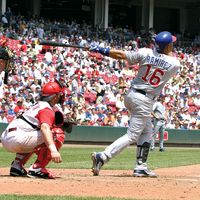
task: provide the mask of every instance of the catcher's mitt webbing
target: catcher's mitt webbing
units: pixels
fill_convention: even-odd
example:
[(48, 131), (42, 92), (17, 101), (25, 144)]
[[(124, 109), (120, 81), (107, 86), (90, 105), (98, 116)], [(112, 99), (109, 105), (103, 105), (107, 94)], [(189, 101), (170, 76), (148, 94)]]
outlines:
[(72, 131), (73, 125), (77, 125), (77, 123), (75, 121), (67, 119), (65, 119), (63, 126), (64, 131), (68, 132), (66, 133), (71, 133)]

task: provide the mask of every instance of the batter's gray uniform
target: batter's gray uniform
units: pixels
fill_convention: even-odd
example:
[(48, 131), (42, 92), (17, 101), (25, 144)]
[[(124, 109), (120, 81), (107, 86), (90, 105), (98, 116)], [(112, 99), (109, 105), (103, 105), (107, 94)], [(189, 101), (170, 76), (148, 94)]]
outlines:
[(160, 151), (164, 151), (164, 145), (163, 147), (164, 140), (165, 124), (166, 120), (165, 119), (165, 106), (160, 102), (158, 101), (154, 104), (153, 109), (153, 124), (154, 128), (151, 143), (151, 150), (154, 150), (155, 148), (155, 140), (157, 135), (159, 134), (159, 143)]
[(136, 169), (141, 167), (147, 170), (146, 162), (150, 146), (151, 136), (153, 132), (151, 119), (151, 115), (153, 108), (153, 106), (156, 100), (167, 81), (176, 74), (180, 67), (180, 63), (175, 57), (167, 56), (167, 55), (158, 53), (158, 52), (148, 48), (142, 48), (135, 52), (126, 52), (126, 57), (130, 64), (135, 64), (139, 63), (139, 69), (136, 77), (132, 82), (131, 87), (127, 93), (124, 100), (125, 105), (130, 112), (130, 119), (126, 134), (118, 139), (105, 149), (101, 154), (102, 160), (105, 162), (115, 156), (132, 143), (137, 142), (137, 160)]

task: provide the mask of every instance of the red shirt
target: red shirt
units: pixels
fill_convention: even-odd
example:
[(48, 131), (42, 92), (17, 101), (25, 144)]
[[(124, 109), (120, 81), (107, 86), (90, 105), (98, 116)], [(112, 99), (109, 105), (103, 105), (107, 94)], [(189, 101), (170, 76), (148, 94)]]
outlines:
[(16, 105), (15, 109), (14, 107), (14, 111), (17, 115), (17, 113), (20, 113), (24, 112), (25, 108), (21, 105)]

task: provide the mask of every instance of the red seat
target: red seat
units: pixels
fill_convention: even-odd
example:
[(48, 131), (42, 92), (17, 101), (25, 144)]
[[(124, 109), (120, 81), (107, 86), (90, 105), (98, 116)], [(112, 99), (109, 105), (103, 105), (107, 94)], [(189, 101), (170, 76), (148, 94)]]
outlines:
[(103, 75), (102, 76), (102, 77), (106, 84), (110, 83), (110, 78), (105, 74)]
[(92, 78), (92, 74), (89, 70), (88, 72), (87, 70), (86, 75), (89, 79)]
[(118, 81), (118, 77), (115, 75), (113, 75), (110, 80), (111, 85), (112, 84), (116, 84)]
[(95, 102), (96, 100), (96, 94), (91, 92), (85, 92), (84, 94), (84, 98), (87, 103), (90, 102)]
[(12, 122), (15, 117), (15, 115), (7, 115), (6, 118), (8, 122), (8, 123)]
[(189, 106), (188, 111), (190, 114), (196, 112), (197, 111), (197, 107), (192, 105), (193, 106)]

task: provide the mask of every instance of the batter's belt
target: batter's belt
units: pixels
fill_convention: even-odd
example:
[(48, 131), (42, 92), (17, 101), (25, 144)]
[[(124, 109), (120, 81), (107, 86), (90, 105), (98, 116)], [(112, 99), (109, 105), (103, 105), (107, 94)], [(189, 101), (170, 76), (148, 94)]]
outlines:
[(140, 89), (136, 89), (134, 88), (135, 91), (146, 96), (147, 97), (153, 100), (157, 99), (156, 98), (156, 96), (153, 96), (149, 94), (145, 91)]

